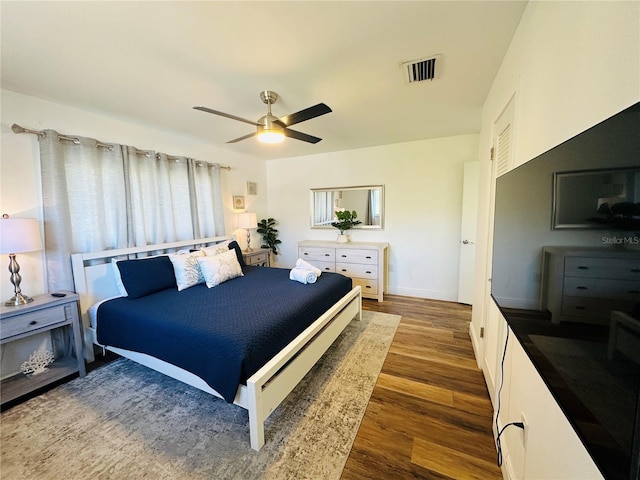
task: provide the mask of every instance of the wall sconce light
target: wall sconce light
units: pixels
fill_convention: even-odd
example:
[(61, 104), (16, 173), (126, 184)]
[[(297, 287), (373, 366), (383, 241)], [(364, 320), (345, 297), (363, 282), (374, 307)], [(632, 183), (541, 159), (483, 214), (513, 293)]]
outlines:
[(14, 286), (14, 296), (5, 303), (6, 306), (16, 306), (25, 304), (34, 300), (23, 294), (21, 290), (20, 285), (22, 278), (19, 273), (20, 267), (16, 259), (16, 253), (22, 253), (42, 250), (42, 243), (39, 226), (37, 219), (17, 219), (11, 218), (5, 213), (0, 220), (0, 253), (9, 254), (9, 264), (8, 269), (11, 274), (9, 279)]
[(254, 251), (250, 246), (250, 229), (257, 228), (257, 218), (256, 213), (245, 212), (238, 214), (238, 228), (246, 229), (247, 233), (247, 251)]

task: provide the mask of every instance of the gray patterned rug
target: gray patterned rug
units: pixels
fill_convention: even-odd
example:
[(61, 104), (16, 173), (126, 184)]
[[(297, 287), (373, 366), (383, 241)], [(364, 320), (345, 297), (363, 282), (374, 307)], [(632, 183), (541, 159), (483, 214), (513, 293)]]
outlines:
[(367, 404), (399, 322), (400, 316), (363, 311), (363, 322), (353, 321), (319, 362), (266, 422), (266, 444), (259, 453), (250, 449), (247, 411), (125, 359), (118, 360), (4, 412), (1, 417), (0, 469), (2, 478), (27, 480), (78, 479), (225, 479), (249, 480), (254, 479), (336, 479), (340, 476)]

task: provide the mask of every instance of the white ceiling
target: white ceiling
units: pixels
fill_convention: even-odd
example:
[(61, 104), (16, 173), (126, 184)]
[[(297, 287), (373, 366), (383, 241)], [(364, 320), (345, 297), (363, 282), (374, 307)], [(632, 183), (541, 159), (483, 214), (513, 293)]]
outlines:
[[(227, 1), (24, 2), (1, 1), (1, 88), (66, 104), (190, 137), (239, 153), (265, 159), (289, 157), (479, 132), (482, 105), (525, 7), (525, 1), (315, 1)], [(334, 112), (296, 125), (295, 129), (324, 139), (315, 145), (287, 138), (281, 145), (262, 145), (254, 137), (232, 145), (224, 142), (252, 132), (251, 125), (191, 109), (198, 104), (255, 121), (267, 111), (258, 93), (268, 88), (281, 95), (272, 111), (278, 118), (324, 101)], [(400, 64), (434, 54), (442, 54), (441, 77), (433, 81), (410, 85), (404, 83)]]

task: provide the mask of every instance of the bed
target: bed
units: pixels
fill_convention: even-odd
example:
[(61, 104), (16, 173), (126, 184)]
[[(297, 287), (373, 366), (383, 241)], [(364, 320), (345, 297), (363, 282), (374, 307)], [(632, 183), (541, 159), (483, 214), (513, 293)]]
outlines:
[(215, 237), (165, 244), (72, 255), (75, 287), (79, 295), (86, 342), (100, 346), (248, 410), (251, 448), (258, 451), (265, 443), (264, 422), (307, 373), (352, 320), (361, 318), (361, 289), (339, 274), (321, 275), (316, 283), (305, 285), (288, 279), (288, 269), (243, 266), (243, 275), (210, 288), (202, 284), (180, 291), (174, 287), (133, 298), (121, 298), (112, 261), (149, 255), (156, 256), (184, 249), (195, 249), (227, 241), (230, 237)]

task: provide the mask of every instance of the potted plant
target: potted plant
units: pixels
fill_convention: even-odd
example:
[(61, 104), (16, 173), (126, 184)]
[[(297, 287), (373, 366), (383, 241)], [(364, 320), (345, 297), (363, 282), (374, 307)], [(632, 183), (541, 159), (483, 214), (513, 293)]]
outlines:
[(357, 225), (363, 223), (357, 219), (357, 213), (355, 210), (349, 211), (343, 208), (335, 210), (335, 221), (330, 224), (337, 229), (341, 232), (340, 233), (337, 238), (338, 243), (346, 243), (350, 240), (344, 232), (348, 230)]
[(278, 254), (277, 245), (281, 243), (281, 240), (277, 239), (278, 233), (277, 229), (273, 228), (277, 221), (272, 218), (263, 219), (258, 222), (258, 227), (257, 232), (263, 235), (263, 245), (260, 247), (270, 249), (273, 254), (276, 255)]

